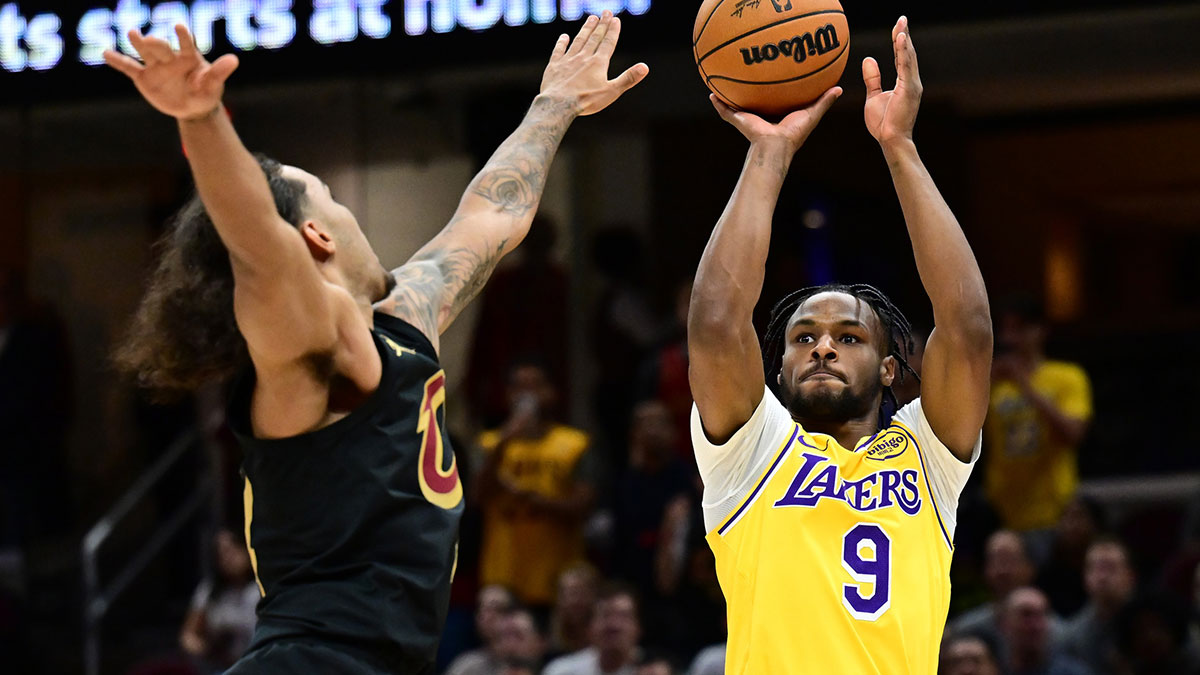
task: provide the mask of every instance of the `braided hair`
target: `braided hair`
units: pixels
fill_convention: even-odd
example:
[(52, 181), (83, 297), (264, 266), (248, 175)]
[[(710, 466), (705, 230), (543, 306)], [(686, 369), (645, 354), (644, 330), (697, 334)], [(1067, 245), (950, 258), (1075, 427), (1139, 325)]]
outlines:
[[(888, 353), (899, 363), (899, 381), (903, 382), (907, 372), (919, 382), (920, 378), (906, 358), (914, 353), (915, 347), (910, 322), (885, 294), (871, 285), (831, 283), (798, 290), (781, 299), (772, 309), (767, 329), (763, 338), (764, 372), (770, 374), (780, 370), (784, 348), (784, 338), (791, 318), (796, 309), (810, 298), (820, 293), (833, 292), (848, 294), (870, 306), (877, 316), (884, 331)], [(891, 387), (887, 385), (884, 389), (879, 418), (880, 426), (886, 425), (899, 406), (897, 399)], [(772, 383), (772, 377), (767, 377), (768, 383)]]

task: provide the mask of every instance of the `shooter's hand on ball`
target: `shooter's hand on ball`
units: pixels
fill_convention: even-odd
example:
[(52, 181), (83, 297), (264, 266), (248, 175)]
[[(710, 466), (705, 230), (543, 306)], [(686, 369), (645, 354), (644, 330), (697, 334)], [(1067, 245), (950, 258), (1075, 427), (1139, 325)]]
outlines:
[(607, 11), (600, 17), (590, 15), (572, 42), (566, 34), (560, 36), (544, 74), (540, 92), (543, 96), (566, 100), (579, 116), (595, 114), (606, 108), (647, 76), (649, 69), (645, 63), (638, 63), (613, 80), (608, 79), (609, 63), (617, 45), (621, 28), (620, 20)]
[(229, 53), (210, 63), (200, 54), (190, 33), (183, 25), (179, 24), (174, 28), (180, 43), (180, 50), (174, 50), (168, 42), (160, 38), (142, 35), (138, 30), (130, 31), (129, 38), (144, 63), (111, 49), (103, 52), (107, 64), (129, 77), (146, 100), (159, 111), (183, 121), (202, 118), (212, 114), (220, 108), (225, 82), (238, 66), (238, 57)]
[(778, 123), (774, 124), (753, 113), (734, 110), (710, 93), (710, 100), (723, 119), (735, 127), (753, 144), (777, 142), (785, 143), (789, 152), (793, 154), (800, 148), (827, 111), (842, 93), (841, 87), (831, 87), (818, 100), (806, 107), (791, 113)]
[(865, 122), (870, 134), (883, 146), (911, 141), (923, 89), (919, 75), (916, 53), (911, 41), (907, 17), (901, 17), (893, 28), (892, 35), (897, 81), (893, 91), (882, 91), (879, 65), (874, 58), (868, 57), (863, 61), (863, 75), (866, 88)]

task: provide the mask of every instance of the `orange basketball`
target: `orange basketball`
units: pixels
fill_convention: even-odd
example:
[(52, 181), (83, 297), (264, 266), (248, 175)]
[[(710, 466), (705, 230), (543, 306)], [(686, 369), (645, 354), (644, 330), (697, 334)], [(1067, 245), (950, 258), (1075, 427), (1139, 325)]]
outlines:
[(849, 40), (848, 26), (841, 4), (836, 0), (705, 0), (698, 14), (693, 35), (695, 59), (705, 83), (721, 100), (732, 107), (772, 116), (783, 115), (811, 103), (840, 80), (848, 58)]

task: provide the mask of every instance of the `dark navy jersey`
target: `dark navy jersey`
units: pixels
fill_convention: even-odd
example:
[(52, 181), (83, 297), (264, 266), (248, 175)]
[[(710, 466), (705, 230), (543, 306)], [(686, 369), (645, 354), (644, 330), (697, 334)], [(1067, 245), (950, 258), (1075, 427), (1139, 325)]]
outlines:
[(376, 313), (372, 333), (382, 360), (382, 377), (377, 391), (345, 418), (319, 430), (290, 438), (274, 440), (254, 439), (249, 420), (253, 375), (244, 378), (235, 388), (230, 407), (230, 422), (244, 450), (246, 537), (263, 597), (258, 606), (258, 621), (250, 652), (283, 639), (315, 641), (354, 653), (395, 672), (416, 673), (431, 667), (447, 612), (463, 498), (456, 462), (444, 426), (445, 377), (431, 343), (414, 327), (397, 318)]

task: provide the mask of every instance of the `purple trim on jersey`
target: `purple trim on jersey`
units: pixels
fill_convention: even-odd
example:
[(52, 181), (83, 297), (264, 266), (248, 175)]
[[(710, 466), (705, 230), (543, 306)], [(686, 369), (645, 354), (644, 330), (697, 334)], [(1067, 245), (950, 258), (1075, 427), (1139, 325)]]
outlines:
[(940, 528), (947, 543), (951, 551), (955, 550), (952, 539), (948, 534), (941, 518), (936, 499), (929, 481), (928, 474), (920, 445), (906, 427), (898, 424), (897, 426), (910, 440), (916, 448), (922, 469), (922, 473), (930, 496), (930, 502), (932, 506)]
[(856, 453), (861, 449), (868, 448), (874, 441), (884, 430), (882, 429), (878, 431), (865, 441), (856, 446), (851, 452)]
[(718, 535), (723, 535), (727, 529), (735, 523), (743, 512), (752, 504), (760, 490), (764, 487), (782, 460), (788, 453), (789, 448), (796, 439), (799, 432), (799, 426), (797, 423), (794, 427), (792, 436), (787, 443), (779, 453), (777, 457), (758, 484), (735, 513), (718, 531)]
[(807, 442), (806, 441), (804, 435), (800, 435), (799, 440), (798, 438), (800, 444), (805, 446), (816, 450), (823, 451), (827, 450), (828, 446), (825, 448), (820, 448)]

